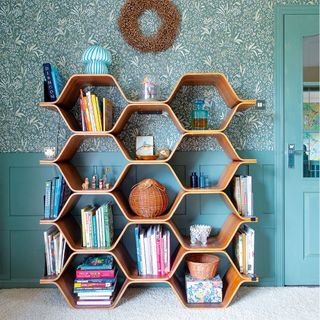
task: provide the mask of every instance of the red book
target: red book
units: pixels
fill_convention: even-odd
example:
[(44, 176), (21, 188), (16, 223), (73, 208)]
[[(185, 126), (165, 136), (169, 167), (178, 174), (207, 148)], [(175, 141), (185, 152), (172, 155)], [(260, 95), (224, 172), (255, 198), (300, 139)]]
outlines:
[(76, 279), (99, 278), (114, 278), (115, 276), (115, 269), (110, 269), (112, 270), (76, 270)]

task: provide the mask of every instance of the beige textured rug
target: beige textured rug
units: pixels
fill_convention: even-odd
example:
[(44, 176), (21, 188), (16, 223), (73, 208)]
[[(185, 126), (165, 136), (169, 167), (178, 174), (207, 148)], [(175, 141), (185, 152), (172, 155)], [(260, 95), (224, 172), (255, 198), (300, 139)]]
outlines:
[(275, 288), (271, 287), (265, 288), (255, 288), (243, 287), (239, 291), (232, 303), (227, 309), (210, 309), (192, 310), (183, 307), (173, 293), (170, 288), (129, 288), (117, 307), (112, 310), (81, 310), (71, 309), (57, 289), (6, 289), (0, 290), (0, 320), (65, 320), (98, 320), (102, 319), (113, 320), (155, 320), (159, 319), (168, 320), (238, 320), (311, 320), (320, 319), (319, 306), (320, 288), (297, 287)]

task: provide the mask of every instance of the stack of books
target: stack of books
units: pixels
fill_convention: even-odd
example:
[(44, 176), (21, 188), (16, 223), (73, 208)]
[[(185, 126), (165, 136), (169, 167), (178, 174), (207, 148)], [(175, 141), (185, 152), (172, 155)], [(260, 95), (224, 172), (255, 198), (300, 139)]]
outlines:
[(147, 229), (143, 229), (139, 224), (135, 228), (135, 235), (136, 243), (137, 259), (138, 271), (139, 275), (146, 275), (163, 276), (170, 272), (170, 232), (167, 230), (163, 230), (161, 225), (157, 225), (151, 226)]
[(81, 89), (80, 91), (80, 110), (82, 129), (84, 131), (91, 131), (95, 132), (102, 131), (107, 131), (112, 129), (112, 103), (109, 99), (103, 98), (102, 108), (100, 105), (98, 97), (93, 93), (91, 91), (87, 91), (85, 95)]
[(44, 232), (45, 254), (46, 266), (47, 276), (57, 275), (61, 272), (65, 261), (66, 242), (62, 235), (55, 226)]
[(51, 180), (47, 180), (45, 184), (44, 208), (44, 219), (56, 219), (62, 207), (68, 198), (71, 193), (71, 191), (67, 185), (63, 177), (55, 177)]
[(253, 177), (249, 176), (239, 175), (241, 176), (235, 176), (233, 179), (233, 195), (237, 209), (242, 216), (252, 216), (253, 214), (253, 201), (252, 182), (252, 178)]
[(82, 240), (82, 246), (88, 248), (95, 248), (110, 247), (112, 244), (114, 234), (113, 227), (113, 223), (112, 206), (111, 202), (107, 202), (98, 208), (90, 206), (81, 209)]
[(44, 63), (43, 66), (43, 70), (45, 79), (44, 83), (45, 101), (53, 101), (57, 100), (57, 99), (61, 93), (65, 84), (65, 82), (58, 71), (52, 64), (48, 63)]
[(77, 267), (76, 274), (76, 278), (74, 282), (74, 292), (77, 296), (77, 305), (91, 306), (89, 305), (102, 306), (111, 305), (114, 297), (114, 294), (117, 283), (117, 270), (113, 262), (113, 257), (110, 255), (105, 255), (103, 256), (88, 256), (82, 264)]
[(251, 228), (246, 225), (242, 225), (236, 234), (234, 241), (235, 254), (236, 260), (236, 264), (239, 269), (240, 273), (251, 275), (255, 274), (254, 273), (254, 243), (255, 231)]

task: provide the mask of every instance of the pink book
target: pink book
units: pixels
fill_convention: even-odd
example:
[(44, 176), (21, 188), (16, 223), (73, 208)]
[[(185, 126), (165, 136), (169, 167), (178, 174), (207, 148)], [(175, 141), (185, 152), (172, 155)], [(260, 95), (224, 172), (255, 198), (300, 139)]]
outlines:
[(161, 242), (159, 235), (160, 234), (157, 234), (156, 239), (156, 245), (157, 261), (157, 275), (160, 276), (161, 276), (161, 253), (160, 240)]
[(164, 257), (164, 237), (161, 237), (160, 240), (160, 272), (161, 276), (164, 276), (165, 274)]
[(167, 229), (166, 234), (167, 232), (167, 262), (168, 260), (167, 266), (167, 270), (164, 271), (167, 273), (169, 273), (171, 268), (170, 252), (170, 233)]
[(115, 274), (115, 269), (110, 269), (112, 270), (76, 270), (76, 279), (99, 278), (114, 278)]

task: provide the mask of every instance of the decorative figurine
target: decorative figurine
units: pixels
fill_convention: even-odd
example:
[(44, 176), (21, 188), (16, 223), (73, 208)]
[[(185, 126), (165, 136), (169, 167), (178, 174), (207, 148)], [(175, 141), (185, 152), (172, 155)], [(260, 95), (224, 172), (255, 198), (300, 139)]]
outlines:
[(88, 190), (89, 188), (90, 182), (89, 184), (89, 179), (90, 178), (86, 177), (84, 183), (82, 185), (82, 189), (84, 190)]
[(208, 238), (211, 232), (212, 228), (210, 225), (195, 224), (190, 226), (190, 241), (192, 245), (194, 245), (198, 242), (196, 241), (200, 241), (202, 246), (206, 246), (207, 242), (207, 238)]
[(92, 176), (91, 187), (94, 191), (96, 188), (96, 176), (94, 176), (96, 175)]
[(82, 61), (85, 65), (85, 73), (90, 74), (105, 74), (109, 73), (109, 66), (111, 65), (112, 61), (112, 57), (110, 51), (100, 46), (95, 45), (88, 47), (85, 51), (82, 56)]
[(99, 189), (102, 190), (103, 188), (103, 179), (99, 179)]

